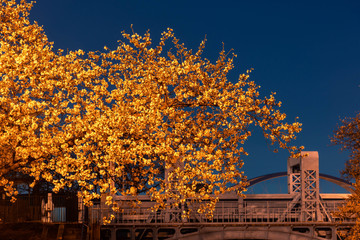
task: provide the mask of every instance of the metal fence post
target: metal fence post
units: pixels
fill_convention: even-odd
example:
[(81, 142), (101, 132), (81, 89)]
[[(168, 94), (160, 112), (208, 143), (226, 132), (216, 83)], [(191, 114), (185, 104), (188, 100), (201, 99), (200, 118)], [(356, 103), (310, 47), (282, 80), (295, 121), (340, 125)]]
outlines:
[(52, 213), (54, 209), (53, 199), (52, 197), (52, 193), (48, 193), (47, 198), (47, 203), (45, 204), (46, 216), (46, 222), (52, 222)]
[(79, 196), (78, 194), (78, 222), (80, 223), (84, 223), (84, 207), (83, 200), (82, 196)]

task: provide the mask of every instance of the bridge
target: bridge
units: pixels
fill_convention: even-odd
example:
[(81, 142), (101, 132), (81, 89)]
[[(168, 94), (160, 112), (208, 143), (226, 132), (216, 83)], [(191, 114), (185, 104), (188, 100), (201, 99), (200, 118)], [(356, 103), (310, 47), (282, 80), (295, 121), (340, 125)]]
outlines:
[[(334, 215), (338, 207), (342, 205), (349, 194), (324, 194), (320, 193), (319, 179), (323, 179), (336, 184), (351, 192), (353, 191), (351, 183), (329, 175), (319, 173), (319, 157), (317, 152), (303, 152), (304, 156), (296, 159), (288, 158), (287, 172), (274, 173), (254, 178), (249, 180), (250, 186), (274, 178), (287, 176), (288, 182), (288, 194), (247, 194), (245, 198), (240, 197), (234, 193), (222, 195), (216, 205), (213, 218), (209, 219), (195, 211), (188, 217), (182, 217), (181, 213), (184, 208), (197, 207), (189, 203), (178, 209), (154, 212), (148, 209), (155, 204), (146, 196), (140, 196), (141, 206), (137, 208), (133, 208), (126, 204), (130, 199), (126, 197), (119, 196), (113, 197), (124, 205), (124, 211), (117, 214), (111, 224), (101, 226), (101, 239), (108, 240), (115, 240), (120, 239), (125, 240), (176, 239), (189, 240), (212, 239), (226, 239), (230, 240), (251, 239), (287, 239), (292, 240), (329, 239), (334, 240), (341, 239), (354, 224), (354, 219), (340, 219)], [(100, 223), (103, 216), (110, 213), (110, 209), (103, 202), (92, 207), (90, 214), (93, 223)]]

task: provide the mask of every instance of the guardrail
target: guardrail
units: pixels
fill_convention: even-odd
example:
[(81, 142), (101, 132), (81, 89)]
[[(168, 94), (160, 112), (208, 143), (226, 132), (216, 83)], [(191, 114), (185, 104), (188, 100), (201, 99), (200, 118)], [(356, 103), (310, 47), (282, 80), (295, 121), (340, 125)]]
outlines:
[[(274, 207), (276, 204), (272, 201), (253, 201), (239, 205), (238, 202), (222, 201), (218, 202), (211, 218), (207, 218), (204, 214), (200, 214), (195, 211), (192, 211), (189, 216), (182, 216), (182, 211), (192, 207), (189, 205), (184, 205), (182, 209), (171, 209), (154, 211), (150, 210), (148, 206), (145, 208), (140, 207), (134, 208), (123, 208), (121, 212), (114, 212), (108, 207), (104, 205), (94, 205), (91, 209), (91, 222), (102, 222), (103, 217), (110, 216), (110, 214), (114, 214), (115, 218), (112, 222), (113, 224), (132, 223), (176, 223), (187, 222), (210, 223), (233, 222), (256, 223), (260, 223), (301, 222), (301, 209), (298, 207), (290, 208), (288, 207), (290, 203), (283, 203), (281, 207)], [(319, 211), (323, 215), (322, 222), (329, 222), (342, 221), (338, 218), (335, 218), (333, 214), (344, 201), (328, 201), (322, 204), (326, 211)]]
[[(86, 214), (85, 208), (82, 201), (73, 195), (57, 195), (50, 194), (41, 196), (18, 196), (16, 203), (11, 203), (9, 199), (0, 199), (0, 218), (2, 222), (25, 222), (29, 221), (50, 222), (76, 222), (81, 223), (88, 220), (92, 223), (102, 223), (103, 217), (114, 214), (115, 218), (112, 223), (116, 224), (129, 223), (179, 223), (184, 222), (209, 223), (236, 222), (253, 223), (262, 222), (266, 223), (295, 222), (300, 222), (301, 218), (301, 208), (289, 200), (275, 200), (270, 201), (260, 200), (246, 200), (241, 201), (237, 200), (220, 200), (216, 205), (212, 218), (208, 218), (203, 214), (196, 213), (197, 206), (190, 203), (184, 204), (181, 208), (177, 209), (159, 210), (155, 212), (149, 209), (155, 204), (148, 199), (144, 199), (139, 207), (135, 208), (128, 204), (130, 201), (123, 197), (118, 200), (122, 208), (122, 212), (113, 212), (110, 208), (103, 204), (96, 204), (89, 209), (89, 214)], [(336, 222), (342, 220), (337, 218), (333, 214), (344, 201), (339, 200), (333, 201), (327, 200), (321, 202), (320, 212), (323, 222)], [(182, 211), (191, 209), (195, 209), (187, 216), (182, 216)], [(351, 221), (351, 219), (346, 219), (346, 221)]]

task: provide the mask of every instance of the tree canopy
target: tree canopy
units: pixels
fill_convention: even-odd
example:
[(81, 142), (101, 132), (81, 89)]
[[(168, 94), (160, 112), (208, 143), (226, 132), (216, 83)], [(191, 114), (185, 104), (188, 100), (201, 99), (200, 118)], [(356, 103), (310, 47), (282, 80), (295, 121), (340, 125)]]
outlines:
[[(279, 112), (281, 102), (275, 100), (274, 93), (267, 97), (260, 97), (259, 86), (249, 79), (250, 70), (240, 75), (237, 81), (227, 79), (228, 72), (234, 68), (233, 63), (234, 54), (222, 50), (214, 63), (202, 57), (206, 41), (202, 41), (197, 51), (193, 53), (180, 42), (171, 29), (167, 29), (162, 35), (158, 44), (154, 44), (148, 32), (143, 35), (123, 33), (124, 40), (119, 42), (117, 48), (91, 52), (55, 50), (42, 29), (36, 22), (30, 23), (28, 18), (32, 3), (1, 0), (0, 19), (1, 23), (0, 50), (0, 184), (9, 195), (17, 195), (13, 185), (7, 176), (13, 171), (33, 177), (35, 183), (42, 180), (52, 183), (54, 192), (77, 183), (80, 188), (79, 195), (83, 197), (85, 203), (89, 205), (103, 193), (109, 193), (107, 204), (113, 205), (111, 194), (136, 196), (145, 192), (161, 207), (180, 203), (187, 199), (200, 200), (209, 199), (213, 203), (218, 195), (230, 191), (242, 192), (246, 186), (246, 178), (241, 169), (243, 165), (243, 156), (247, 155), (245, 144), (255, 126), (259, 127), (272, 145), (289, 150), (292, 155), (298, 153), (298, 148), (289, 143), (301, 129), (301, 123), (285, 123), (286, 114)], [(171, 203), (164, 200), (173, 198)]]
[(342, 120), (342, 125), (337, 128), (331, 142), (335, 144), (341, 145), (342, 150), (348, 150), (350, 153), (349, 158), (345, 164), (345, 168), (342, 172), (342, 175), (349, 180), (354, 180), (354, 191), (351, 195), (347, 200), (345, 205), (340, 208), (339, 215), (346, 218), (356, 218), (356, 225), (352, 228), (350, 233), (346, 239), (356, 240), (360, 238), (360, 113), (353, 118), (347, 118)]
[(350, 180), (354, 180), (360, 177), (360, 114), (357, 114), (357, 116), (353, 118), (347, 118), (342, 121), (342, 125), (338, 127), (331, 141), (335, 144), (341, 145), (342, 150), (348, 150), (350, 153), (349, 159), (346, 163), (344, 171), (342, 171), (343, 176)]

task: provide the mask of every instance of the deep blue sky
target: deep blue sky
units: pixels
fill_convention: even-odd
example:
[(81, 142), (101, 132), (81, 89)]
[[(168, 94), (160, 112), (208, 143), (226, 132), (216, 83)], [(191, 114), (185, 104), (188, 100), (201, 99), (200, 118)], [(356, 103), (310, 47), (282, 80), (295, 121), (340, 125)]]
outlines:
[[(69, 49), (100, 50), (105, 45), (114, 49), (118, 40), (122, 39), (121, 32), (124, 30), (130, 33), (131, 23), (136, 33), (143, 34), (149, 29), (155, 43), (159, 40), (161, 32), (169, 27), (175, 30), (175, 34), (189, 48), (196, 49), (206, 34), (207, 42), (204, 56), (214, 61), (224, 42), (226, 50), (233, 49), (238, 56), (235, 61), (235, 69), (229, 77), (229, 81), (236, 81), (238, 75), (250, 68), (255, 68), (250, 78), (261, 86), (260, 92), (263, 96), (277, 91), (277, 99), (283, 102), (282, 110), (288, 115), (288, 121), (292, 121), (298, 116), (303, 125), (303, 131), (298, 136), (297, 144), (305, 146), (305, 150), (320, 152), (320, 172), (340, 177), (339, 171), (343, 168), (348, 153), (339, 151), (339, 147), (332, 146), (329, 139), (341, 118), (355, 116), (360, 110), (360, 1), (235, 1), (203, 1), (135, 0), (131, 1), (115, 0), (68, 0), (54, 1), (38, 0), (30, 14), (31, 18), (43, 26), (50, 40), (55, 42), (55, 48)], [(258, 131), (249, 141), (248, 148), (250, 155), (246, 160), (244, 170), (249, 178), (269, 173), (286, 171), (287, 151), (282, 151), (276, 154), (269, 150), (266, 142)]]

